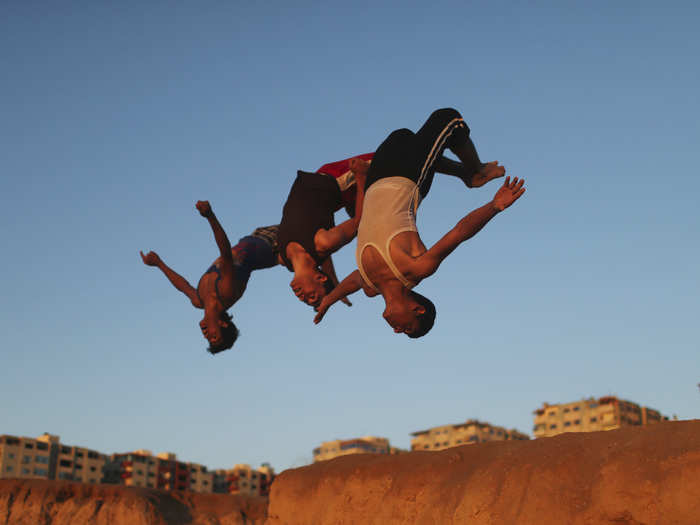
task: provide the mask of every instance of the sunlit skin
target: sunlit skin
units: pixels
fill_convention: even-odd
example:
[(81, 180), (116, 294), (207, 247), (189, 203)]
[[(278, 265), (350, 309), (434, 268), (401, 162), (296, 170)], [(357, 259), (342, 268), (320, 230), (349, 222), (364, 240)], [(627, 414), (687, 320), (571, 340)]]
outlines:
[[(525, 191), (523, 179), (507, 177), (490, 202), (466, 215), (459, 223), (428, 250), (416, 231), (407, 231), (400, 233), (393, 238), (389, 248), (391, 256), (399, 271), (411, 282), (417, 284), (437, 271), (438, 267), (456, 247), (479, 232), (492, 218), (512, 205)], [(379, 290), (385, 301), (385, 308), (383, 316), (395, 332), (409, 334), (415, 331), (418, 325), (418, 316), (424, 313), (424, 308), (412, 298), (410, 290), (399, 281), (378, 252), (372, 246), (368, 246), (362, 254), (362, 262), (369, 278)], [(370, 297), (378, 294), (364, 282), (357, 269), (320, 302), (314, 322), (319, 324), (332, 304), (361, 288)], [(478, 181), (483, 183), (502, 176), (501, 171), (491, 168), (488, 175)], [(496, 163), (490, 163), (485, 166), (498, 167)]]
[[(357, 215), (330, 229), (319, 229), (314, 236), (314, 245), (319, 256), (325, 259), (323, 264), (319, 267), (311, 256), (306, 251), (300, 243), (290, 242), (286, 248), (286, 255), (293, 267), (294, 277), (290, 283), (290, 287), (297, 298), (306, 304), (316, 308), (326, 294), (325, 283), (329, 277), (335, 285), (338, 282), (330, 255), (350, 242), (356, 236), (364, 193), (364, 188), (369, 162), (360, 158), (354, 158), (349, 161), (350, 170), (354, 172), (357, 188), (357, 193), (355, 207)], [(347, 305), (351, 303), (346, 299), (342, 299)]]
[(196, 208), (202, 217), (206, 218), (210, 225), (221, 255), (212, 263), (219, 268), (220, 276), (213, 272), (206, 273), (201, 277), (196, 289), (185, 279), (170, 268), (163, 262), (156, 252), (151, 251), (146, 254), (139, 252), (145, 265), (157, 267), (162, 271), (174, 286), (188, 297), (195, 308), (204, 309), (204, 317), (199, 323), (200, 331), (213, 347), (218, 345), (222, 339), (221, 331), (229, 324), (228, 317), (224, 315), (228, 309), (234, 305), (244, 293), (247, 283), (235, 279), (232, 249), (228, 238), (211, 208), (209, 201), (197, 201)]

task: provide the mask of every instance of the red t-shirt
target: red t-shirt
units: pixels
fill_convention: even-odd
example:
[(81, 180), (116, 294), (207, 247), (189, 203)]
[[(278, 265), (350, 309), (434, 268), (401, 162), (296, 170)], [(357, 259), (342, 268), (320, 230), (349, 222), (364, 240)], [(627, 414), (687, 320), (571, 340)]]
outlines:
[(349, 167), (349, 161), (354, 158), (359, 158), (365, 160), (372, 160), (374, 153), (365, 153), (367, 154), (358, 155), (336, 162), (325, 164), (318, 169), (316, 173), (322, 173), (333, 176), (337, 181), (341, 189), (341, 197), (343, 205), (349, 213), (351, 209), (354, 216), (354, 209), (356, 197), (356, 187), (354, 178), (351, 174)]

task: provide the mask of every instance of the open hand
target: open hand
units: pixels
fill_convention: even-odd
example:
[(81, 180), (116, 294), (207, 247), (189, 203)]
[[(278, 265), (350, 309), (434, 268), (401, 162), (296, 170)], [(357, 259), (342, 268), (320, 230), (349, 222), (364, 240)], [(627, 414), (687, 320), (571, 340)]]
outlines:
[(504, 176), (505, 172), (505, 168), (498, 165), (498, 161), (492, 161), (484, 164), (480, 170), (472, 176), (471, 183), (471, 187), (479, 187), (496, 178)]
[(196, 207), (199, 212), (203, 217), (207, 218), (212, 215), (212, 210), (209, 201), (197, 201), (196, 206)]
[(510, 177), (506, 177), (504, 183), (494, 196), (493, 203), (498, 211), (502, 211), (508, 207), (513, 203), (525, 192), (525, 187), (523, 189), (524, 179), (514, 178), (512, 182), (510, 181)]
[(145, 256), (141, 250), (140, 252), (141, 257), (144, 263), (149, 266), (158, 266), (161, 262), (161, 260), (157, 253), (152, 251), (148, 252)]

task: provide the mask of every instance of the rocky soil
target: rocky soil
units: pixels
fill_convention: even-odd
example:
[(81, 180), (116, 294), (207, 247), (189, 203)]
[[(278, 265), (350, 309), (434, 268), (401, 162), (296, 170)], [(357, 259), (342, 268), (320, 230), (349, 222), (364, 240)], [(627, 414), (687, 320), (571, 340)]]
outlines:
[(497, 442), (463, 446), (439, 452), (415, 452), (394, 456), (370, 455), (348, 456), (280, 473), (272, 485), (269, 508), (265, 499), (223, 495), (165, 492), (108, 485), (92, 486), (73, 483), (35, 480), (0, 480), (0, 525), (352, 525), (433, 524), (522, 525), (700, 525), (700, 420), (627, 428), (609, 432), (573, 433), (531, 441)]
[(198, 494), (186, 492), (165, 492), (152, 489), (132, 488), (110, 485), (86, 485), (68, 482), (37, 480), (0, 480), (0, 525), (259, 525), (263, 525), (266, 515), (267, 499), (214, 494)]
[(362, 455), (344, 457), (284, 472), (273, 482), (267, 525), (433, 524), (516, 525), (700, 525), (700, 421), (662, 423), (646, 427), (634, 427), (607, 432), (573, 433), (530, 441), (496, 442), (464, 446), (437, 452), (416, 452), (395, 456)]

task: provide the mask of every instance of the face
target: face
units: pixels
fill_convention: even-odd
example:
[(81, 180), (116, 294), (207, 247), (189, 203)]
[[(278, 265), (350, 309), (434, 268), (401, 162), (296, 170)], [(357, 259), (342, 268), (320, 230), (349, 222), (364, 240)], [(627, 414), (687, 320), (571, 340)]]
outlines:
[(205, 316), (199, 323), (201, 330), (205, 338), (209, 341), (210, 345), (215, 346), (221, 343), (222, 339), (221, 329), (228, 324), (222, 319), (205, 315)]
[(410, 299), (406, 299), (402, 301), (395, 301), (386, 306), (383, 316), (387, 322), (393, 329), (395, 333), (400, 333), (411, 334), (419, 329), (419, 324), (418, 317), (425, 312), (425, 308), (414, 300)]
[(317, 307), (326, 294), (324, 284), (327, 278), (324, 274), (316, 271), (308, 275), (298, 275), (291, 281), (290, 286), (297, 297), (302, 301), (310, 306)]

